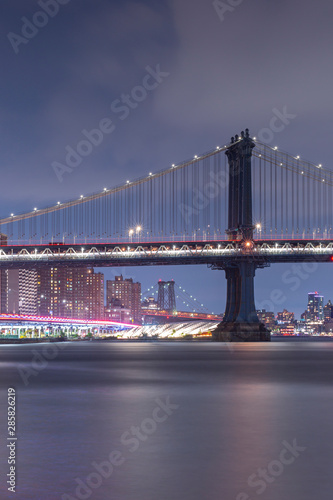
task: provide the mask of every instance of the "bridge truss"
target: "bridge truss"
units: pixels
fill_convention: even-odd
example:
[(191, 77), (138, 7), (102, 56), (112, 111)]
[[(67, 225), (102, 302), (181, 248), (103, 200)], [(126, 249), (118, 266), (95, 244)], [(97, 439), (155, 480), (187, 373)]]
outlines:
[(201, 243), (191, 242), (164, 244), (136, 244), (132, 243), (125, 246), (113, 245), (87, 245), (83, 247), (75, 245), (47, 246), (42, 245), (5, 247), (0, 247), (0, 267), (33, 267), (45, 265), (57, 265), (107, 267), (166, 265), (192, 265), (205, 264), (213, 266), (240, 260), (244, 258), (260, 263), (279, 263), (303, 261), (332, 262), (333, 258), (333, 241), (319, 240), (294, 240), (274, 242), (270, 240), (254, 240), (252, 241), (213, 241)]

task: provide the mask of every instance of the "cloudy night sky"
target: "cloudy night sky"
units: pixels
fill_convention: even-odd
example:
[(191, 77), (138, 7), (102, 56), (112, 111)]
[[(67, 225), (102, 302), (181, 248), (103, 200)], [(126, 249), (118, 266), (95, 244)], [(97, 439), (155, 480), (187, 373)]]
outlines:
[[(46, 25), (33, 34), (24, 25), (42, 8), (36, 0), (2, 0), (0, 22), (0, 46), (2, 66), (0, 85), (1, 112), (0, 116), (1, 216), (32, 210), (35, 206), (41, 208), (101, 190), (164, 168), (228, 142), (231, 136), (248, 127), (253, 137), (269, 126), (275, 109), (292, 116), (281, 132), (275, 133), (271, 144), (291, 153), (333, 169), (330, 155), (332, 122), (332, 82), (333, 4), (327, 0), (309, 1), (240, 0), (223, 13), (209, 0), (117, 0), (59, 0), (59, 11), (48, 18)], [(276, 313), (285, 307), (299, 315), (306, 307), (308, 292), (315, 290), (333, 300), (333, 267), (325, 263), (301, 273), (298, 286), (293, 289), (281, 279), (284, 272), (293, 270), (292, 265), (285, 264), (258, 271), (256, 281), (256, 306), (269, 308), (270, 296), (275, 289), (281, 290), (283, 299), (273, 306)], [(224, 311), (226, 284), (223, 272), (213, 271), (204, 266), (182, 267), (110, 269), (105, 271), (107, 279), (120, 272), (141, 282), (143, 291), (161, 279), (174, 279), (215, 313)], [(51, 164), (64, 161), (66, 145), (75, 147), (82, 138), (82, 129), (95, 129), (103, 118), (110, 118), (116, 128), (77, 168), (63, 174), (61, 183)], [(142, 83), (148, 67), (162, 71), (161, 83), (122, 120), (112, 103)]]

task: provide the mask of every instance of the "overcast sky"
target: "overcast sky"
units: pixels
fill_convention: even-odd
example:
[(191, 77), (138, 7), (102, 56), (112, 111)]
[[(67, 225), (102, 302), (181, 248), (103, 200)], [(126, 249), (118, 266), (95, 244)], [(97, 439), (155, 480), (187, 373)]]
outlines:
[[(279, 0), (246, 0), (219, 2), (203, 0), (143, 0), (134, 1), (90, 0), (39, 0), (1, 0), (0, 45), (2, 67), (0, 85), (1, 110), (0, 119), (1, 216), (72, 199), (146, 174), (228, 142), (231, 136), (249, 126), (252, 136), (269, 127), (275, 110), (287, 113), (290, 117), (283, 130), (274, 134), (273, 142), (284, 150), (332, 168), (330, 154), (332, 123), (332, 92), (333, 4), (328, 0)], [(281, 290), (283, 302), (273, 305), (276, 312), (286, 307), (300, 314), (306, 308), (307, 292), (317, 290), (333, 300), (332, 267), (322, 263), (315, 269), (299, 270), (299, 286), (286, 284), (282, 276), (285, 272), (297, 273), (290, 265), (274, 265), (269, 269), (259, 270), (256, 285), (257, 306), (269, 306), (267, 301), (275, 288)], [(223, 272), (211, 271), (204, 267), (191, 268), (131, 268), (122, 270), (125, 275), (140, 280), (145, 290), (159, 279), (174, 279), (216, 313), (224, 311), (226, 283)], [(115, 129), (79, 166), (63, 175), (63, 182), (59, 181), (51, 164), (64, 161), (66, 145), (75, 147), (82, 138), (82, 129), (94, 129), (104, 117), (112, 119)], [(160, 83), (122, 120), (113, 103), (142, 83), (148, 68), (161, 71)], [(42, 27), (35, 28), (28, 23), (33, 20)]]

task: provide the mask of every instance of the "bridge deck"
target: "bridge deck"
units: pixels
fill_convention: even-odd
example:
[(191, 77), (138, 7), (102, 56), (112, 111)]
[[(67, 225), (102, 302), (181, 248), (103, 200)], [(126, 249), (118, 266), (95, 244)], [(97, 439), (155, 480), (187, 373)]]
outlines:
[(248, 259), (256, 261), (260, 264), (312, 261), (323, 262), (331, 262), (333, 258), (333, 240), (255, 240), (251, 242), (230, 241), (225, 240), (220, 241), (161, 243), (98, 244), (78, 245), (40, 245), (0, 246), (0, 267), (37, 267), (45, 265), (69, 265), (74, 266), (87, 265), (96, 267), (121, 266), (166, 265), (194, 265), (198, 264), (217, 265), (233, 261)]

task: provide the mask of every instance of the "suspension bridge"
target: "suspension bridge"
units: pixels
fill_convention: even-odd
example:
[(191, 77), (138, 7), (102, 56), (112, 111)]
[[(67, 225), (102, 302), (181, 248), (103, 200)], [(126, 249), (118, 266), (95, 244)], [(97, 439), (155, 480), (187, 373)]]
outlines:
[(307, 261), (328, 262), (333, 261), (333, 172), (322, 165), (310, 162), (259, 142), (246, 131), (231, 138), (229, 144), (156, 172), (150, 172), (144, 177), (110, 188), (105, 187), (98, 193), (80, 196), (69, 202), (57, 201), (47, 209), (35, 207), (29, 212), (21, 214), (12, 213), (1, 219), (0, 267), (36, 267), (46, 265), (94, 266), (185, 265), (204, 264), (214, 269), (225, 271), (227, 280), (227, 302), (224, 320), (215, 333), (215, 340), (270, 340), (269, 333), (259, 321), (255, 311), (254, 296), (254, 277), (256, 269), (266, 267), (273, 263)]
[[(146, 322), (168, 322), (185, 320), (194, 321), (221, 321), (222, 317), (210, 311), (192, 295), (191, 295), (181, 286), (176, 283), (172, 280), (167, 282), (159, 280), (157, 284), (150, 287), (141, 294), (142, 298), (142, 312)], [(181, 305), (177, 308), (177, 303)]]

